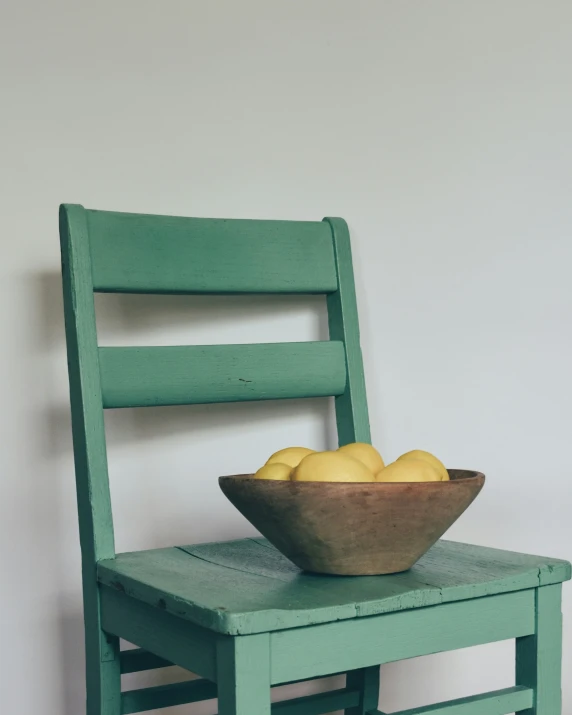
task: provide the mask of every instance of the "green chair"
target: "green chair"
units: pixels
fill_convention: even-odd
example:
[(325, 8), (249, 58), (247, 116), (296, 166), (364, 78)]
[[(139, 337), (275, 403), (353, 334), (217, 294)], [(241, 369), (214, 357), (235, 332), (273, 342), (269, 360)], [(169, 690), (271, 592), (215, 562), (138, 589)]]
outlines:
[[(83, 577), (88, 715), (118, 715), (218, 697), (219, 715), (318, 715), (342, 709), (349, 715), (381, 714), (378, 708), (379, 664), (506, 639), (516, 639), (516, 685), (503, 690), (407, 711), (407, 715), (499, 715), (518, 712), (530, 715), (561, 714), (561, 583), (570, 577), (570, 564), (561, 561), (444, 541), (437, 543), (410, 572), (378, 577), (328, 577), (300, 572), (262, 538), (116, 554), (109, 491), (103, 409), (112, 408), (334, 396), (339, 443), (370, 440), (348, 229), (343, 219), (330, 218), (317, 222), (196, 219), (95, 211), (65, 204), (60, 213), (64, 301)], [(98, 347), (93, 292), (208, 294), (325, 294), (331, 341), (227, 346)], [(200, 676), (197, 680), (121, 692), (120, 674), (168, 666), (174, 663)], [(340, 674), (347, 674), (343, 689), (271, 704), (271, 686)], [(120, 652), (120, 637), (138, 648)]]

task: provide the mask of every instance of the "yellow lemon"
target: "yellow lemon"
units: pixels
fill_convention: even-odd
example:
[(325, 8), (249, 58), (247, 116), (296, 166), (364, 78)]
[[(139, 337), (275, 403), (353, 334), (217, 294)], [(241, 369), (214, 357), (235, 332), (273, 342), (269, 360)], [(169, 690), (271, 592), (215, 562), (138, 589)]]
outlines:
[(372, 472), (361, 462), (338, 451), (324, 451), (306, 456), (294, 470), (292, 476), (292, 481), (350, 482), (374, 482), (375, 478)]
[(375, 475), (385, 467), (384, 462), (378, 451), (371, 445), (367, 443), (355, 442), (340, 447), (338, 451), (361, 462)]
[(289, 480), (291, 475), (292, 469), (289, 465), (276, 462), (271, 464), (267, 464), (262, 467), (254, 474), (254, 478), (259, 479), (282, 480)]
[(443, 481), (449, 480), (449, 475), (445, 466), (439, 459), (429, 452), (421, 450), (413, 450), (400, 456), (397, 461), (412, 459), (426, 461), (437, 469), (442, 476)]
[(377, 475), (376, 480), (380, 482), (421, 482), (442, 481), (442, 475), (435, 467), (426, 460), (404, 459), (400, 459), (395, 462), (387, 466)]
[(293, 468), (297, 466), (305, 456), (314, 453), (314, 450), (303, 447), (289, 447), (278, 451), (271, 455), (271, 457), (267, 460), (266, 464), (271, 464), (276, 462), (286, 464)]

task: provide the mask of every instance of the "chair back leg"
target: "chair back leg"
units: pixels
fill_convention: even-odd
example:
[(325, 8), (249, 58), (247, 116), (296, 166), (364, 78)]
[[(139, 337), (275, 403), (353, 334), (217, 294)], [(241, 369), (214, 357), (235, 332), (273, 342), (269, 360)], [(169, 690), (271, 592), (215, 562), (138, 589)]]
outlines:
[(348, 672), (346, 676), (346, 687), (352, 689), (358, 689), (361, 693), (359, 705), (345, 710), (345, 715), (364, 715), (369, 712), (378, 708), (380, 679), (380, 666), (372, 666)]

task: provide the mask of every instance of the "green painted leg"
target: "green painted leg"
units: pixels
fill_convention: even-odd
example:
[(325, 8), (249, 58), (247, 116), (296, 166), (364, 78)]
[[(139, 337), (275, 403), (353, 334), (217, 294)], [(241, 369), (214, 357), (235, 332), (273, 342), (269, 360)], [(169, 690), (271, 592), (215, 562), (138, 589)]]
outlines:
[(270, 642), (268, 633), (248, 636), (226, 637), (217, 643), (217, 669), (218, 711), (219, 715), (270, 715), (271, 700), (270, 671)]
[(101, 628), (100, 605), (99, 591), (96, 583), (87, 578), (92, 575), (90, 570), (84, 572), (84, 610), (86, 665), (86, 690), (87, 700), (86, 715), (120, 715), (121, 709), (121, 682), (119, 638), (105, 634)]
[(106, 636), (101, 630), (99, 642), (90, 643), (91, 638), (86, 638), (86, 673), (87, 715), (120, 715), (121, 705), (121, 691), (119, 645), (119, 640), (114, 637)]
[(516, 639), (516, 684), (534, 688), (535, 695), (533, 708), (523, 711), (523, 715), (561, 715), (562, 709), (561, 688), (562, 630), (561, 597), (561, 584), (538, 587), (536, 598), (536, 635)]
[(372, 666), (348, 672), (346, 678), (346, 687), (352, 689), (359, 689), (361, 693), (360, 701), (359, 705), (345, 710), (345, 715), (363, 715), (369, 711), (378, 709), (379, 693), (380, 671), (380, 666)]

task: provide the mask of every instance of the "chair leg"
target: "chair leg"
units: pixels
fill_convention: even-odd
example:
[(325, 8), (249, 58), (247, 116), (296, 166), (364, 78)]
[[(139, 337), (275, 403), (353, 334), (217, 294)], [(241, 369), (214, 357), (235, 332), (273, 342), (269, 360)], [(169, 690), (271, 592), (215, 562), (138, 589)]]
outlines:
[(270, 715), (271, 702), (270, 663), (270, 641), (268, 633), (247, 636), (227, 637), (221, 639), (217, 645), (217, 671), (218, 711), (219, 715)]
[(359, 705), (345, 710), (345, 715), (364, 715), (369, 711), (378, 709), (380, 674), (380, 666), (372, 666), (348, 672), (346, 676), (346, 688), (359, 689), (361, 693), (360, 701)]
[(535, 692), (533, 708), (523, 711), (522, 715), (561, 715), (562, 709), (561, 684), (562, 649), (561, 583), (537, 588), (536, 593), (536, 634), (516, 639), (516, 684), (533, 688)]
[(99, 613), (94, 618), (92, 614), (85, 612), (86, 673), (86, 692), (87, 698), (86, 715), (121, 715), (121, 683), (119, 638), (107, 635), (99, 629)]

